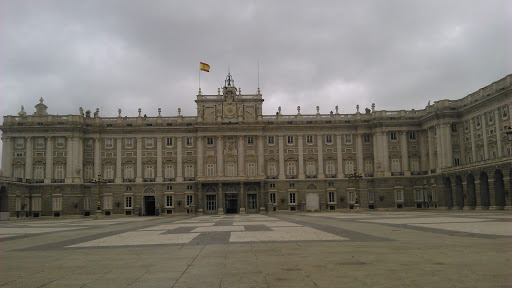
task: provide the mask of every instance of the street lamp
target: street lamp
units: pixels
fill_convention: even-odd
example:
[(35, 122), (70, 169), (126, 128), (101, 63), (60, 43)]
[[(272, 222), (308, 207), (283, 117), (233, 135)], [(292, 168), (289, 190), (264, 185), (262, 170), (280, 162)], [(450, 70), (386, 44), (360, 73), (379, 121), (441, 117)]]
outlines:
[(98, 220), (103, 218), (103, 215), (101, 207), (101, 196), (100, 185), (103, 183), (107, 183), (107, 180), (105, 179), (101, 179), (101, 173), (98, 173), (98, 177), (96, 179), (92, 179), (91, 182), (92, 183), (97, 184), (98, 197), (97, 200), (97, 208), (95, 216), (95, 220)]
[(363, 176), (358, 174), (356, 171), (355, 166), (354, 169), (354, 173), (348, 175), (348, 178), (353, 180), (354, 181), (355, 195), (354, 199), (355, 201), (354, 207), (358, 210), (360, 206), (358, 194), (358, 188), (359, 178), (360, 180)]
[(508, 127), (507, 130), (506, 134), (509, 141), (512, 141), (512, 127)]

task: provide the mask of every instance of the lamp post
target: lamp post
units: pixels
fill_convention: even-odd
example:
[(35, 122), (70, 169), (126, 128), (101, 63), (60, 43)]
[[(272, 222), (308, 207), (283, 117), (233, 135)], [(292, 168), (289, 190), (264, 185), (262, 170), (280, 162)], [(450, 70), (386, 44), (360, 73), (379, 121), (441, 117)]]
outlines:
[(507, 130), (506, 134), (509, 141), (512, 141), (512, 127), (508, 127)]
[(356, 171), (355, 166), (354, 169), (354, 173), (348, 175), (348, 178), (353, 180), (354, 181), (355, 195), (354, 199), (355, 201), (354, 207), (358, 210), (359, 210), (360, 206), (358, 194), (358, 188), (359, 178), (360, 180), (363, 176), (358, 174)]
[(92, 183), (97, 184), (98, 197), (97, 200), (97, 208), (95, 216), (95, 220), (98, 220), (103, 219), (103, 215), (101, 207), (101, 194), (100, 185), (103, 183), (107, 183), (107, 180), (101, 178), (101, 173), (98, 173), (98, 177), (96, 179), (92, 179), (91, 182)]

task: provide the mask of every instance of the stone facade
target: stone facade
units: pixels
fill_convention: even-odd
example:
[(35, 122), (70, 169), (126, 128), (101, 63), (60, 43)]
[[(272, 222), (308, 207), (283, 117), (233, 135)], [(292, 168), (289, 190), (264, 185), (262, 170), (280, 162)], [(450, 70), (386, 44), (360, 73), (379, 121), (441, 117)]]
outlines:
[(203, 213), (209, 214), (350, 209), (357, 203), (363, 209), (416, 207), (421, 208), (499, 209), (510, 206), (511, 143), (505, 134), (511, 125), (512, 91), (510, 75), (459, 100), (439, 100), (421, 110), (377, 111), (375, 105), (355, 114), (339, 114), (337, 108), (326, 115), (318, 112), (312, 115), (301, 114), (299, 106), (295, 115), (282, 115), (280, 106), (276, 115), (262, 115), (263, 98), (258, 88), (257, 94), (242, 94), (229, 74), (223, 88), (215, 95), (197, 94), (197, 116), (182, 116), (180, 109), (175, 117), (162, 116), (159, 108), (157, 117), (146, 117), (140, 109), (137, 117), (122, 116), (120, 109), (118, 117), (100, 117), (98, 108), (94, 113), (79, 108), (79, 115), (50, 115), (42, 98), (33, 115), (27, 115), (23, 108), (16, 116), (5, 116), (2, 127), (3, 137), (1, 211), (11, 215), (92, 215), (98, 206), (107, 214), (151, 215), (158, 214)]

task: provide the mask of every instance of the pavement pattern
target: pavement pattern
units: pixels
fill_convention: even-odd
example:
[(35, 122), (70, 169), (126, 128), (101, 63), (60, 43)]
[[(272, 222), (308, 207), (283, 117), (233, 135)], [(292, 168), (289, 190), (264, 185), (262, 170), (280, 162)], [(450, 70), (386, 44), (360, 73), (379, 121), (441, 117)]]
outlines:
[(0, 223), (0, 287), (328, 287), (512, 287), (512, 249), (512, 213), (508, 211), (457, 211), (423, 210), (419, 212), (407, 211), (367, 212), (243, 214), (157, 217), (114, 216), (101, 221), (83, 217), (58, 218), (18, 219)]

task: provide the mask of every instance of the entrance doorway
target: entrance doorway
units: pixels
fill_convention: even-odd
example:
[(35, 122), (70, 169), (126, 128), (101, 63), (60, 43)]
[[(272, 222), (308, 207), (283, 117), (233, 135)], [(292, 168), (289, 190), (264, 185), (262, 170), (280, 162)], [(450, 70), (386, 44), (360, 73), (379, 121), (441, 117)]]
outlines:
[(247, 212), (258, 212), (257, 205), (257, 194), (247, 194)]
[(144, 196), (144, 215), (147, 216), (155, 216), (155, 196)]
[(309, 211), (318, 211), (319, 209), (319, 198), (318, 193), (307, 193), (306, 198), (306, 210)]
[(238, 213), (238, 194), (236, 193), (228, 193), (226, 194), (225, 195), (225, 205), (226, 213)]
[(215, 214), (217, 213), (217, 209), (216, 196), (215, 194), (210, 194), (212, 195), (206, 195), (206, 213), (209, 214)]

